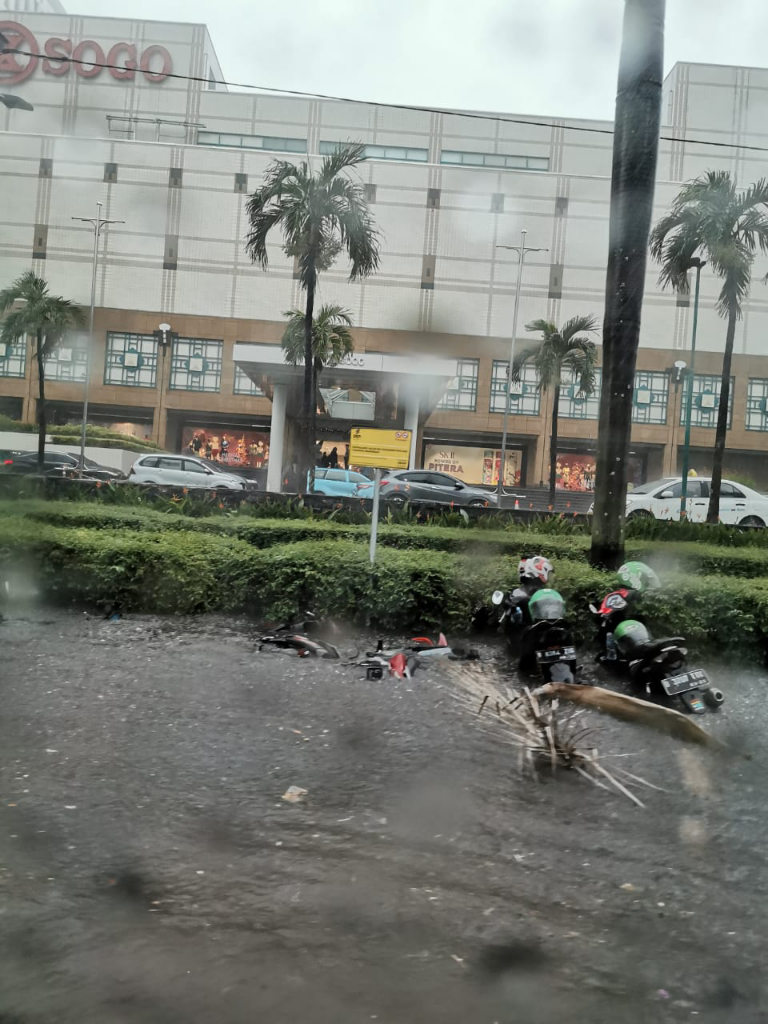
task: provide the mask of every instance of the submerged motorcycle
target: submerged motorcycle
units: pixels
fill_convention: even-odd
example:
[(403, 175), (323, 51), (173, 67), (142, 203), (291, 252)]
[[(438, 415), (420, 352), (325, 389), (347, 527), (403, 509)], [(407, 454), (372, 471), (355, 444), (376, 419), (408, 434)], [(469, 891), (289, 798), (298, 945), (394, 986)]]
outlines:
[(689, 713), (704, 714), (707, 708), (717, 709), (725, 700), (722, 690), (712, 685), (705, 671), (687, 668), (687, 650), (684, 637), (653, 638), (645, 624), (633, 616), (632, 610), (641, 594), (655, 585), (656, 575), (641, 563), (630, 563), (619, 570), (620, 581), (637, 585), (619, 588), (604, 597), (599, 607), (590, 604), (590, 609), (598, 624), (599, 661), (605, 666), (626, 671), (632, 683), (645, 694), (680, 702)]
[(561, 595), (555, 590), (545, 586), (528, 593), (523, 587), (507, 593), (498, 589), (492, 596), (492, 603), (501, 610), (499, 621), (506, 630), (508, 648), (519, 656), (520, 669), (525, 672), (540, 671), (545, 682), (574, 682), (576, 673), (576, 653), (566, 616), (565, 603)]

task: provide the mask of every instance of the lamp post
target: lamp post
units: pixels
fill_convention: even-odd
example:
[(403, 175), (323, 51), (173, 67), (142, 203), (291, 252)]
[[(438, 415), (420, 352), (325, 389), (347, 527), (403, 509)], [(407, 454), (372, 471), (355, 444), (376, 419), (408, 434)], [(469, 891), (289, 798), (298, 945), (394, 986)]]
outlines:
[(108, 220), (101, 217), (103, 203), (97, 202), (97, 214), (96, 218), (72, 217), (72, 220), (88, 223), (93, 227), (94, 233), (92, 260), (92, 274), (89, 325), (89, 344), (86, 354), (86, 361), (82, 423), (79, 467), (81, 477), (84, 469), (86, 436), (91, 364), (91, 355), (95, 340), (94, 335), (94, 317), (98, 259), (98, 249), (102, 228), (111, 224), (121, 224), (126, 222), (119, 220)]
[(508, 430), (509, 407), (512, 381), (512, 377), (521, 289), (523, 265), (527, 254), (531, 252), (548, 252), (547, 248), (539, 248), (527, 247), (525, 243), (527, 231), (522, 229), (520, 246), (498, 245), (496, 247), (513, 251), (518, 254), (518, 269), (513, 313), (512, 332), (507, 377), (506, 398), (503, 416), (501, 455), (497, 491), (500, 502), (503, 493), (503, 486), (505, 467)]
[(686, 517), (687, 507), (687, 488), (689, 465), (694, 370), (695, 364), (695, 353), (700, 287), (700, 278), (702, 270), (707, 263), (698, 258), (692, 258), (688, 266), (696, 269), (691, 345), (691, 359), (685, 396), (685, 432), (683, 453), (682, 480), (680, 506), (680, 517), (681, 521)]

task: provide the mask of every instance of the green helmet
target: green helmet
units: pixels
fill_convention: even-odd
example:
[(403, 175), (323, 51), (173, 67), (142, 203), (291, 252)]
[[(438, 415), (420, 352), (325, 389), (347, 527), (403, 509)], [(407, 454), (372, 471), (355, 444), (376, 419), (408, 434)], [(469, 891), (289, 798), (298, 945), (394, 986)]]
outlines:
[(631, 653), (634, 648), (650, 640), (650, 634), (645, 625), (636, 620), (629, 619), (621, 622), (617, 625), (613, 635), (617, 646), (623, 655)]
[(565, 617), (565, 602), (558, 591), (547, 587), (536, 592), (530, 599), (528, 608), (532, 622), (543, 621), (555, 621)]
[(660, 588), (661, 584), (657, 575), (647, 564), (637, 561), (631, 561), (622, 565), (617, 572), (617, 578), (620, 585), (643, 593), (647, 590)]

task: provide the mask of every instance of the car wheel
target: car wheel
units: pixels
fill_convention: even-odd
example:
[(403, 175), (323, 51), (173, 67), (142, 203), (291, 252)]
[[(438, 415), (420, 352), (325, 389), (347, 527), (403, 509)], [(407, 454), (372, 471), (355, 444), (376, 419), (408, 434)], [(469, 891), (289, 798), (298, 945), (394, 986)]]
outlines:
[(754, 515), (749, 515), (739, 522), (739, 526), (750, 528), (764, 528), (766, 524), (761, 517)]
[(480, 499), (476, 499), (478, 500), (473, 500), (468, 503), (469, 507), (478, 508), (483, 508), (487, 507), (488, 503), (487, 501)]
[(404, 496), (400, 495), (395, 495), (385, 500), (392, 505), (399, 507), (403, 506), (406, 500)]
[(630, 512), (627, 517), (627, 520), (635, 519), (648, 518), (653, 518), (653, 514), (650, 510), (640, 509)]

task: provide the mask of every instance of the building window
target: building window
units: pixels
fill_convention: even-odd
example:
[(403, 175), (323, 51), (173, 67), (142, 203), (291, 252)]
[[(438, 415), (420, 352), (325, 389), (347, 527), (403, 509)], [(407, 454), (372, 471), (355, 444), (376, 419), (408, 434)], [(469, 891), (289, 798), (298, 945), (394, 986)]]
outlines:
[(498, 213), (504, 213), (505, 196), (501, 193), (494, 193), (491, 197), (491, 212)]
[(236, 172), (234, 177), (235, 177), (234, 191), (237, 193), (246, 193), (248, 188), (248, 175), (245, 173)]
[[(512, 383), (509, 399), (509, 412), (514, 415), (521, 415), (538, 416), (540, 409), (540, 393), (538, 383), (538, 376), (534, 368), (526, 365), (522, 370), (521, 381)], [(508, 361), (494, 360), (492, 370), (490, 408), (491, 412), (503, 413), (507, 388)]]
[(264, 392), (253, 380), (244, 373), (238, 365), (235, 365), (235, 369), (233, 393), (238, 395), (263, 396)]
[(51, 178), (53, 169), (53, 160), (49, 158), (41, 158), (39, 165), (39, 177), (44, 178)]
[(108, 332), (106, 342), (104, 384), (111, 384), (153, 388), (156, 384), (157, 360), (157, 342), (153, 336), (115, 332)]
[(549, 170), (549, 158), (518, 155), (508, 155), (444, 150), (441, 152), (440, 163), (445, 164), (478, 167), (493, 169), (506, 169)]
[(746, 429), (754, 431), (768, 431), (768, 379), (754, 379), (750, 378), (748, 384), (746, 423)]
[(14, 343), (7, 345), (0, 344), (0, 377), (11, 378), (24, 378), (26, 374), (26, 338), (19, 338)]
[(218, 146), (297, 153), (307, 153), (307, 144), (305, 139), (278, 137), (269, 137), (258, 135), (244, 135), (228, 133), (219, 133), (204, 131), (199, 131), (197, 140), (199, 145)]
[(220, 388), (222, 357), (222, 342), (203, 339), (181, 338), (174, 342), (171, 355), (170, 388), (176, 390), (185, 390), (203, 392), (218, 392)]
[(562, 378), (559, 415), (564, 418), (587, 420), (598, 420), (601, 390), (601, 369), (595, 369), (595, 389), (587, 396), (580, 390), (579, 377), (571, 371), (565, 371)]
[[(695, 427), (715, 428), (717, 423), (721, 382), (721, 377), (717, 375), (704, 375), (694, 374), (693, 381), (691, 411), (691, 424)], [(730, 377), (728, 417), (727, 426), (729, 430), (732, 425), (734, 378)], [(686, 417), (687, 393), (684, 393), (680, 413), (680, 424), (684, 426)]]
[(377, 188), (376, 184), (370, 183), (366, 183), (363, 185), (365, 201), (369, 204), (376, 203), (377, 193)]
[(106, 162), (104, 165), (104, 173), (103, 180), (108, 183), (116, 183), (118, 179), (118, 165), (114, 162)]
[(665, 424), (667, 420), (667, 408), (669, 389), (669, 376), (666, 372), (646, 371), (636, 371), (634, 380), (632, 421), (636, 423), (659, 424)]
[(474, 411), (476, 407), (479, 360), (468, 359), (466, 360), (457, 360), (457, 376), (452, 380), (437, 407), (439, 409)]
[[(426, 162), (428, 158), (428, 149), (387, 145), (366, 145), (364, 148), (365, 156), (370, 159), (385, 160), (395, 160), (413, 162)], [(330, 155), (346, 143), (339, 142), (320, 141), (319, 149), (320, 155)]]
[(169, 170), (169, 187), (181, 188), (183, 180), (183, 169), (179, 167), (171, 167)]
[(87, 333), (69, 334), (45, 362), (44, 369), (46, 379), (64, 381), (85, 381), (90, 340)]

